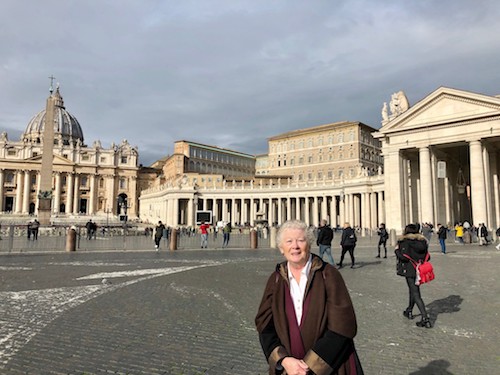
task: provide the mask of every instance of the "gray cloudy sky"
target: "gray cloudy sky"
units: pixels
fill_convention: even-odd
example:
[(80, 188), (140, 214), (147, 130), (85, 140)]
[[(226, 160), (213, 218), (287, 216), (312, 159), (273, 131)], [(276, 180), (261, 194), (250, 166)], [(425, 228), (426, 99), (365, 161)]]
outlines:
[(500, 94), (500, 1), (484, 0), (392, 0), (262, 0), (171, 0), (2, 0), (0, 4), (0, 131), (8, 131), (10, 139), (18, 139), (32, 116), (44, 108), (50, 82), (47, 76), (54, 75), (61, 88), (67, 110), (78, 118), (88, 145), (99, 138), (105, 147), (125, 139), (139, 148), (140, 162), (146, 165), (172, 152), (174, 141), (184, 139), (255, 154), (267, 153), (267, 138), (287, 131), (344, 120), (361, 121), (375, 128), (380, 128), (382, 103), (394, 92), (404, 90), (411, 106), (439, 87), (446, 86), (491, 95)]

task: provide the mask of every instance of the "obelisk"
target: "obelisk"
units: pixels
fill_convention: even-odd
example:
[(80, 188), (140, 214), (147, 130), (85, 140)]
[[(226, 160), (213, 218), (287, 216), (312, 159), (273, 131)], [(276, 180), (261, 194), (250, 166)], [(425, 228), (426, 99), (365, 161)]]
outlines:
[(38, 219), (41, 225), (50, 225), (52, 196), (52, 181), (53, 159), (54, 129), (56, 99), (53, 95), (53, 89), (52, 85), (54, 77), (51, 76), (50, 96), (47, 99), (44, 127), (42, 135), (42, 139), (43, 143), (42, 148), (42, 156), (40, 178), (40, 186), (38, 194)]

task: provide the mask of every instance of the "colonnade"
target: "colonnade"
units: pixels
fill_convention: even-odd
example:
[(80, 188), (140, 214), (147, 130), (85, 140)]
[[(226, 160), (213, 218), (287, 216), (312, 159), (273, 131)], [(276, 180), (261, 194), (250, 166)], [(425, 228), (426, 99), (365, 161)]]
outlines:
[[(114, 176), (100, 176), (106, 186), (102, 186), (103, 195), (98, 196), (98, 177), (95, 173), (87, 174), (79, 174), (72, 172), (53, 172), (53, 191), (52, 210), (53, 214), (76, 214), (83, 213), (91, 216), (99, 211), (106, 212), (112, 212), (116, 206), (116, 197), (114, 193), (116, 189), (116, 184)], [(0, 169), (0, 212), (8, 211), (17, 214), (26, 214), (33, 213), (38, 206), (38, 194), (40, 190), (40, 170), (10, 170)], [(9, 174), (9, 180), (6, 179)]]
[[(481, 140), (474, 139), (452, 147), (439, 147), (439, 145), (425, 145), (409, 150), (398, 150), (394, 153), (389, 152), (384, 155), (385, 171), (399, 171), (399, 174), (385, 175), (392, 194), (387, 198), (388, 217), (390, 228), (403, 228), (407, 223), (420, 222), (451, 224), (467, 220), (476, 226), (481, 222), (491, 229), (497, 228), (500, 224), (499, 169), (499, 154), (491, 144)], [(442, 163), (443, 168), (438, 173), (438, 163)]]
[(248, 224), (252, 226), (259, 222), (266, 221), (271, 225), (281, 225), (285, 220), (299, 219), (305, 221), (308, 225), (319, 226), (320, 220), (326, 219), (332, 227), (342, 226), (344, 222), (348, 222), (354, 227), (373, 229), (377, 228), (380, 223), (385, 221), (384, 196), (381, 181), (376, 186), (377, 190), (370, 189), (366, 184), (358, 192), (356, 188), (317, 189), (300, 189), (282, 186), (278, 189), (272, 187), (261, 189), (251, 187), (232, 190), (202, 189), (180, 192), (175, 189), (165, 189), (160, 192), (145, 192), (141, 195), (140, 216), (143, 220), (154, 223), (160, 220), (168, 225), (173, 227), (184, 226), (196, 227), (196, 211), (207, 211), (211, 212), (214, 224), (219, 221), (229, 222), (233, 225), (243, 225)]

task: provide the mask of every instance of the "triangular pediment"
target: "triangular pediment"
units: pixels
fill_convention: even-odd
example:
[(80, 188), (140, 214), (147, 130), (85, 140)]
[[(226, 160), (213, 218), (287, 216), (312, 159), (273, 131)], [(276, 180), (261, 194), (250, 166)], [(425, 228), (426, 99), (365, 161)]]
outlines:
[(395, 131), (399, 131), (412, 130), (422, 128), (436, 127), (452, 123), (458, 123), (491, 116), (496, 116), (500, 115), (500, 98), (496, 97), (473, 93), (465, 91), (442, 87), (429, 95), (400, 115), (384, 124), (380, 131), (382, 133), (389, 133)]
[[(53, 156), (53, 160), (52, 164), (55, 165), (73, 166), (75, 164), (74, 163), (67, 159), (58, 155), (54, 154)], [(35, 162), (41, 162), (42, 158), (42, 155), (38, 155), (36, 156), (31, 158), (28, 160)]]

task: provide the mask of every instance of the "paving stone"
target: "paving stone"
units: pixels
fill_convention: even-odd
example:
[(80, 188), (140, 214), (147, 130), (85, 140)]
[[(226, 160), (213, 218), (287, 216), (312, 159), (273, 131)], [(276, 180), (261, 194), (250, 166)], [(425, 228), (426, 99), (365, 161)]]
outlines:
[[(281, 257), (278, 251), (269, 249), (209, 250), (188, 249), (174, 252), (134, 251), (87, 252), (73, 253), (53, 252), (0, 255), (0, 373), (11, 374), (239, 374), (258, 375), (267, 373), (267, 366), (259, 344), (253, 321), (267, 277)], [(431, 329), (420, 329), (402, 315), (408, 299), (405, 280), (395, 274), (395, 258), (391, 250), (388, 259), (375, 259), (375, 239), (361, 238), (356, 251), (357, 267), (341, 269), (355, 306), (359, 329), (355, 342), (366, 374), (498, 374), (500, 333), (499, 319), (500, 303), (500, 287), (496, 279), (500, 252), (491, 247), (449, 244), (449, 254), (441, 255), (435, 242), (430, 246), (437, 279), (420, 289), (435, 326)], [(336, 245), (333, 256), (338, 260), (340, 251)]]

